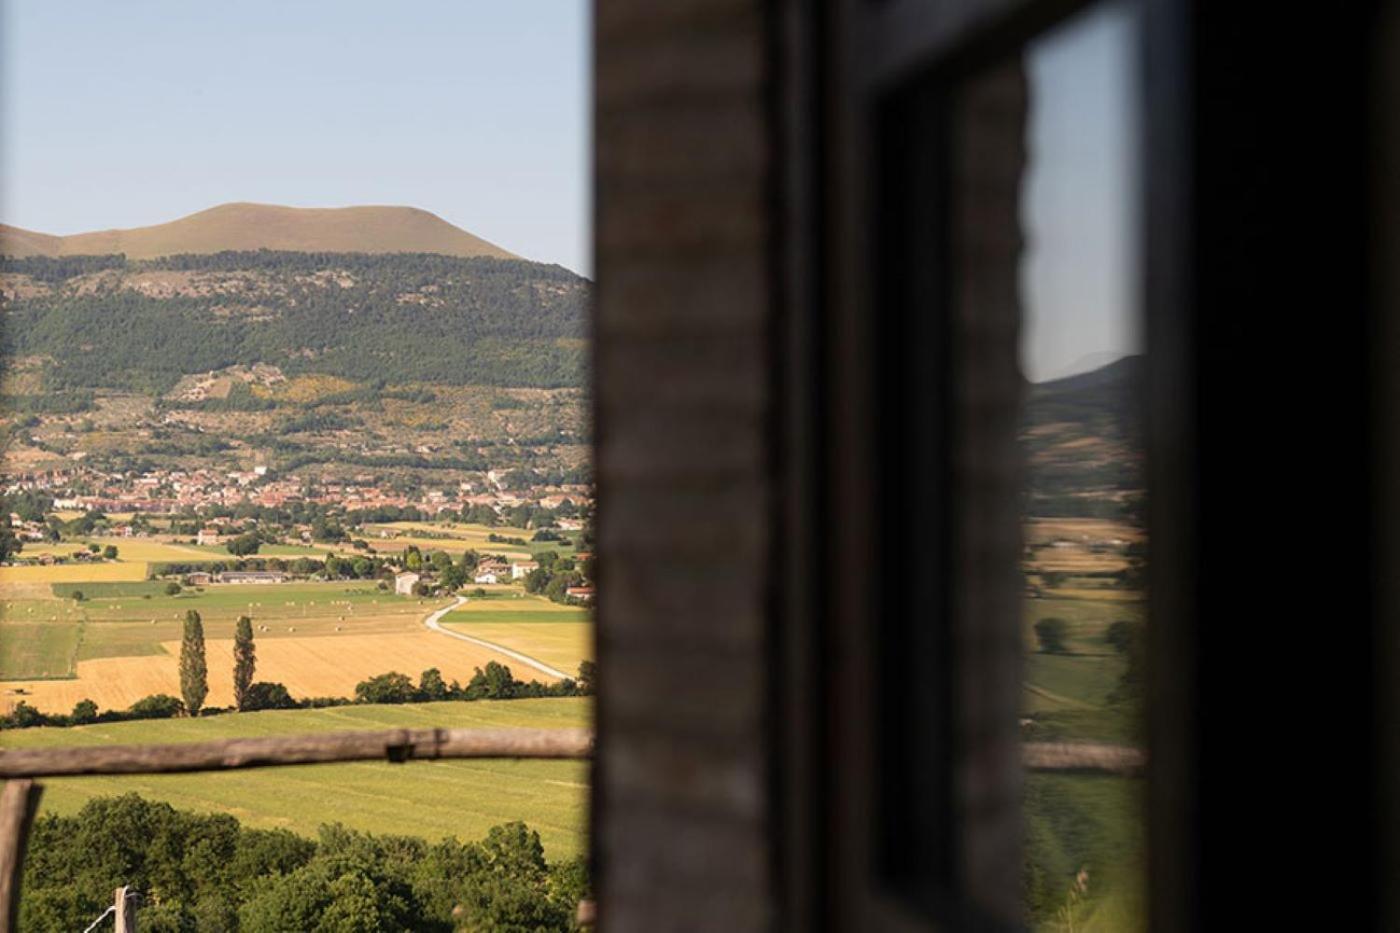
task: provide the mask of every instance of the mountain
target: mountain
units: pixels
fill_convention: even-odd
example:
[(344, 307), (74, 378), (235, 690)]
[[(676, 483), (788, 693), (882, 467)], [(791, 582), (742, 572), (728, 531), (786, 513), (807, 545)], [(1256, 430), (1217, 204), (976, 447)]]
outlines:
[(0, 262), (0, 369), (28, 365), (40, 377), (44, 394), (73, 390), (116, 390), (163, 394), (188, 375), (265, 364), (290, 377), (318, 374), (361, 384), (387, 383), (557, 388), (583, 385), (590, 282), (559, 266), (483, 256), (461, 257), (422, 253), (329, 253), (258, 250), (134, 260), (120, 255), (12, 258)]
[(248, 203), (231, 203), (214, 207), (164, 224), (128, 229), (55, 236), (0, 224), (0, 255), (18, 257), (48, 257), (123, 254), (133, 261), (180, 254), (208, 254), (230, 251), (266, 250), (327, 253), (429, 253), (461, 257), (517, 258), (512, 254), (422, 209), (392, 206), (363, 206), (339, 208), (300, 208)]
[(1141, 512), (1144, 448), (1142, 406), (1144, 357), (1128, 356), (1088, 372), (1027, 386), (1021, 433), (1026, 460), (1027, 510), (1031, 515), (1130, 518)]

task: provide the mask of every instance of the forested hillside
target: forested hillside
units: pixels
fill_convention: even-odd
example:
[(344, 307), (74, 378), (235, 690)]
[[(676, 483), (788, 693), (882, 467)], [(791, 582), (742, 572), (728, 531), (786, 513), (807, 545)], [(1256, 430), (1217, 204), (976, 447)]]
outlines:
[(1143, 419), (1140, 409), (1144, 358), (1132, 355), (1090, 372), (1029, 386), (1023, 411), (1022, 437), (1027, 459), (1027, 510), (1029, 515), (1078, 517), (1131, 518), (1141, 515), (1143, 490)]
[(6, 259), (0, 267), (0, 346), (8, 364), (21, 359), (41, 368), (43, 393), (106, 387), (155, 395), (168, 392), (183, 376), (260, 363), (277, 367), (284, 375), (322, 374), (352, 381), (553, 388), (583, 385), (589, 282), (563, 268), (520, 260), (416, 254), (308, 253), (260, 251), (173, 256), (137, 262), (118, 256)]

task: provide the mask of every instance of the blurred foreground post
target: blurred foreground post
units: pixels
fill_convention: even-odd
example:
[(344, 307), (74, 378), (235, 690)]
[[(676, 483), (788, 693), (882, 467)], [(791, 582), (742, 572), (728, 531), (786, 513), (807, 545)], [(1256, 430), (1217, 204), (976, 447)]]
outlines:
[(8, 780), (0, 793), (0, 933), (9, 933), (17, 929), (17, 914), (21, 876), (28, 833), (42, 792), (42, 787), (28, 779)]
[(128, 886), (122, 886), (114, 890), (114, 933), (136, 933), (137, 894)]

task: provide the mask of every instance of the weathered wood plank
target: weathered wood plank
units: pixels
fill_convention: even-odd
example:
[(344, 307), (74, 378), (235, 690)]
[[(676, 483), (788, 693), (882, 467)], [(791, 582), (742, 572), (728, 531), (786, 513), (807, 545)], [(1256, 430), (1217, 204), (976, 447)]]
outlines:
[(43, 788), (29, 779), (8, 780), (0, 792), (0, 933), (9, 933), (17, 928), (17, 916), (21, 877), (28, 834)]
[(1045, 743), (1024, 743), (1022, 754), (1023, 764), (1027, 770), (1059, 772), (1094, 772), (1134, 776), (1142, 775), (1146, 764), (1146, 755), (1143, 750), (1129, 747), (1091, 743)]
[(394, 762), (423, 759), (496, 758), (574, 759), (591, 757), (594, 737), (588, 730), (509, 729), (505, 730), (456, 729), (401, 729), (294, 736), (236, 739), (198, 743), (70, 748), (14, 749), (0, 752), (0, 778), (14, 778), (92, 774), (168, 773), (383, 759)]

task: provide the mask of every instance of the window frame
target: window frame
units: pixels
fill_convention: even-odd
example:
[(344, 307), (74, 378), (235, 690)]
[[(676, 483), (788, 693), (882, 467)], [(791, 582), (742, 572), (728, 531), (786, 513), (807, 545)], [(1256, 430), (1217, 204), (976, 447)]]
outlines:
[[(806, 730), (787, 742), (782, 791), (806, 807), (788, 810), (785, 852), (790, 853), (787, 904), (795, 912), (814, 899), (832, 929), (908, 930), (1013, 928), (1017, 924), (974, 908), (976, 901), (1016, 900), (1004, 874), (995, 882), (942, 868), (942, 883), (922, 890), (881, 870), (877, 833), (883, 778), (878, 772), (882, 715), (878, 698), (881, 648), (869, 620), (881, 590), (884, 528), (891, 474), (908, 475), (911, 464), (943, 463), (947, 479), (947, 451), (892, 451), (890, 441), (900, 420), (880, 410), (890, 396), (888, 352), (904, 352), (887, 331), (892, 306), (951, 306), (950, 229), (926, 224), (900, 230), (910, 217), (946, 217), (954, 199), (936, 184), (898, 192), (880, 191), (876, 180), (890, 172), (894, 148), (880, 145), (882, 127), (922, 138), (911, 144), (948, 148), (955, 144), (935, 118), (911, 128), (907, 118), (932, 98), (946, 100), (966, 77), (1014, 57), (1027, 42), (1093, 3), (1080, 0), (976, 0), (941, 5), (902, 0), (842, 0), (827, 6), (792, 1), (789, 9), (785, 139), (791, 150), (821, 153), (798, 167), (807, 181), (789, 192), (811, 205), (790, 214), (784, 239), (785, 311), (790, 349), (822, 388), (817, 393), (788, 390), (785, 420), (803, 426), (787, 438), (786, 479), (807, 494), (789, 504), (792, 528), (840, 530), (822, 537), (802, 563), (839, 569), (814, 605), (795, 602), (781, 613), (783, 671), (789, 685), (782, 720), (801, 709), (816, 684), (818, 716), (795, 719)], [(956, 806), (943, 814), (942, 847), (1005, 846), (1005, 812), (980, 826), (956, 823)], [(921, 271), (912, 294), (889, 294), (891, 254), (882, 247), (905, 237), (905, 267)], [(942, 555), (934, 560), (939, 572), (919, 579), (922, 588), (940, 588), (939, 576), (967, 572), (951, 563), (957, 533), (939, 518)], [(924, 693), (915, 722), (936, 722), (950, 710), (946, 685)], [(955, 372), (945, 369), (927, 403), (950, 419)], [(1019, 669), (1019, 643), (1013, 659), (1003, 647), (974, 661), (1005, 671)], [(997, 761), (1006, 789), (1019, 786), (1020, 761)], [(945, 643), (941, 669), (950, 676), (970, 660), (950, 655)], [(1008, 678), (998, 675), (982, 694), (986, 701), (1006, 692)], [(966, 755), (953, 754), (931, 763), (949, 774)], [(827, 769), (817, 781), (805, 776), (821, 762)], [(943, 258), (916, 266), (909, 255)], [(815, 324), (805, 323), (813, 305), (820, 309)], [(1019, 575), (1019, 546), (1010, 556)], [(804, 819), (816, 811), (817, 831)]]

